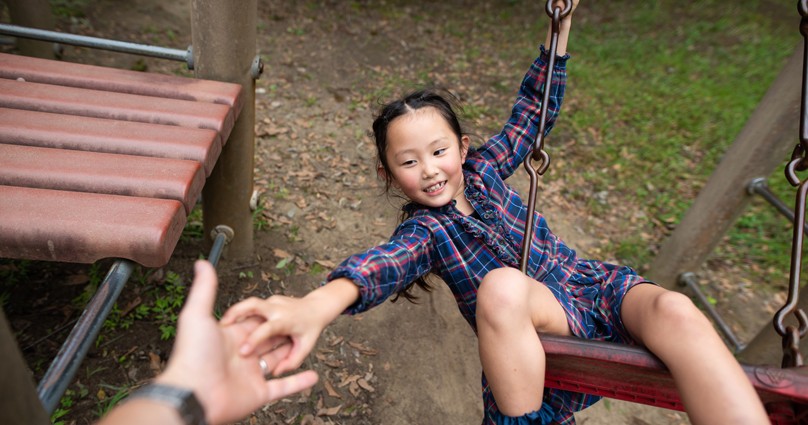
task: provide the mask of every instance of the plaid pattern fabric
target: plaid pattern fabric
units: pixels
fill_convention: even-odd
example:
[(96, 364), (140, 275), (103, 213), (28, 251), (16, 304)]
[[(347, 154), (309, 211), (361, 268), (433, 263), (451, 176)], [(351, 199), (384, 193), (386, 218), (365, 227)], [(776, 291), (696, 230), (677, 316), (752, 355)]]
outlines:
[[(455, 201), (437, 209), (410, 203), (404, 207), (409, 216), (396, 230), (388, 242), (348, 258), (329, 275), (327, 281), (343, 276), (352, 280), (360, 287), (360, 300), (345, 312), (355, 314), (378, 305), (419, 277), (431, 272), (439, 275), (452, 291), (462, 315), (476, 332), (476, 297), (478, 285), (489, 271), (503, 267), (519, 268), (523, 230), (527, 209), (518, 194), (504, 182), (530, 154), (537, 135), (548, 53), (542, 48), (540, 56), (534, 61), (523, 80), (510, 117), (503, 130), (478, 149), (470, 149), (464, 164), (465, 194), (477, 213), (466, 217), (455, 207)], [(575, 252), (551, 232), (543, 215), (536, 211), (534, 219), (535, 227), (527, 273), (551, 290), (566, 312), (572, 333), (580, 337), (625, 342), (631, 342), (619, 319), (620, 301), (630, 286), (643, 281), (632, 269), (599, 262), (578, 259)], [(546, 389), (543, 402), (554, 410), (554, 422), (568, 424), (575, 422), (572, 413), (594, 403), (599, 397)], [(546, 127), (547, 133), (553, 127), (561, 105), (566, 84), (566, 63), (569, 56), (557, 57), (553, 72)], [(492, 395), (483, 376), (483, 394), (486, 416), (483, 423), (492, 424), (499, 415)]]

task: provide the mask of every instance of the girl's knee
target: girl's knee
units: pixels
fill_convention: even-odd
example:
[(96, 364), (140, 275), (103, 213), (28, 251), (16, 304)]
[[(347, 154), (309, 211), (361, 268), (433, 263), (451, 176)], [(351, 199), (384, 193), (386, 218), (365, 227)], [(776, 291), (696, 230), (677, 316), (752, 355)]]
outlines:
[(531, 280), (519, 270), (511, 268), (500, 268), (489, 272), (483, 279), (478, 289), (476, 307), (478, 320), (495, 321), (499, 318), (504, 318), (511, 314), (518, 314), (524, 312), (527, 306), (528, 285)]
[(478, 312), (481, 306), (485, 309), (492, 308), (497, 310), (518, 307), (524, 304), (530, 279), (519, 270), (511, 268), (500, 268), (489, 272), (482, 280), (477, 293), (477, 304)]
[(666, 291), (654, 298), (651, 307), (653, 311), (653, 319), (679, 328), (696, 327), (707, 327), (711, 329), (713, 328), (707, 319), (695, 305), (690, 298), (681, 293), (672, 291)]

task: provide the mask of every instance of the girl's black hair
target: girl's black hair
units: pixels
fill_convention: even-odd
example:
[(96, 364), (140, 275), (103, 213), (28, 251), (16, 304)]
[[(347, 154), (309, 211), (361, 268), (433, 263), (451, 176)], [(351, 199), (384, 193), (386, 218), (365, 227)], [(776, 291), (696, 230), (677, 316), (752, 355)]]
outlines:
[[(446, 90), (425, 89), (413, 92), (399, 99), (383, 105), (372, 124), (373, 134), (377, 150), (377, 165), (382, 168), (384, 172), (380, 174), (384, 180), (385, 186), (385, 193), (389, 193), (393, 180), (386, 156), (388, 143), (387, 136), (389, 125), (397, 118), (426, 107), (432, 107), (443, 117), (457, 137), (458, 143), (461, 143), (460, 139), (465, 134), (462, 129), (455, 108), (459, 108), (458, 99)], [(391, 301), (396, 302), (401, 295), (410, 302), (416, 303), (417, 297), (411, 292), (415, 284), (429, 293), (432, 289), (427, 279), (431, 273), (418, 278), (397, 294)], [(405, 208), (400, 218), (401, 223), (411, 216)]]

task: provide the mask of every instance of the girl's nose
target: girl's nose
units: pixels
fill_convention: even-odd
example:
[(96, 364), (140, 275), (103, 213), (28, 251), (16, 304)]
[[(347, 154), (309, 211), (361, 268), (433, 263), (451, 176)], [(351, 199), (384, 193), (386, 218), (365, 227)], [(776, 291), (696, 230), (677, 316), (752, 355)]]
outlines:
[(423, 177), (424, 179), (428, 179), (435, 176), (438, 172), (438, 168), (434, 166), (430, 163), (425, 163), (422, 171)]

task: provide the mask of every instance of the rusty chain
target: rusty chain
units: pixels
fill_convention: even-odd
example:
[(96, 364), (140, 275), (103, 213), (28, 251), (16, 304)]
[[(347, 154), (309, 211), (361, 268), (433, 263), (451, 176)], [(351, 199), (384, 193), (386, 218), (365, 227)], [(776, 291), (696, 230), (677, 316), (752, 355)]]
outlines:
[[(782, 367), (798, 367), (803, 365), (803, 360), (799, 349), (800, 339), (808, 335), (808, 317), (803, 309), (798, 307), (804, 232), (806, 205), (806, 195), (808, 191), (808, 180), (801, 181), (796, 172), (808, 169), (808, 136), (806, 126), (808, 122), (808, 100), (806, 94), (808, 83), (808, 55), (805, 55), (803, 66), (800, 131), (800, 141), (794, 148), (791, 159), (785, 169), (785, 177), (792, 186), (798, 187), (794, 212), (792, 245), (788, 295), (785, 305), (774, 315), (773, 323), (776, 331), (782, 338), (782, 346), (783, 352)], [(800, 31), (804, 39), (804, 52), (808, 54), (808, 0), (798, 0), (798, 10), (801, 16)], [(784, 324), (788, 315), (793, 315), (798, 323), (798, 327)]]
[[(546, 12), (552, 21), (551, 32), (551, 39), (549, 53), (549, 61), (546, 71), (544, 92), (540, 112), (538, 136), (530, 157), (524, 161), (524, 166), (530, 178), (530, 185), (527, 210), (525, 222), (525, 229), (521, 252), (520, 269), (523, 273), (527, 273), (527, 268), (530, 252), (531, 242), (534, 232), (533, 226), (538, 182), (538, 177), (544, 174), (549, 166), (550, 158), (548, 154), (544, 149), (547, 111), (552, 82), (552, 74), (554, 68), (561, 20), (572, 11), (572, 0), (565, 0), (563, 9), (554, 5), (558, 0), (548, 0), (546, 4)], [(533, 161), (539, 161), (538, 167), (534, 166)]]

